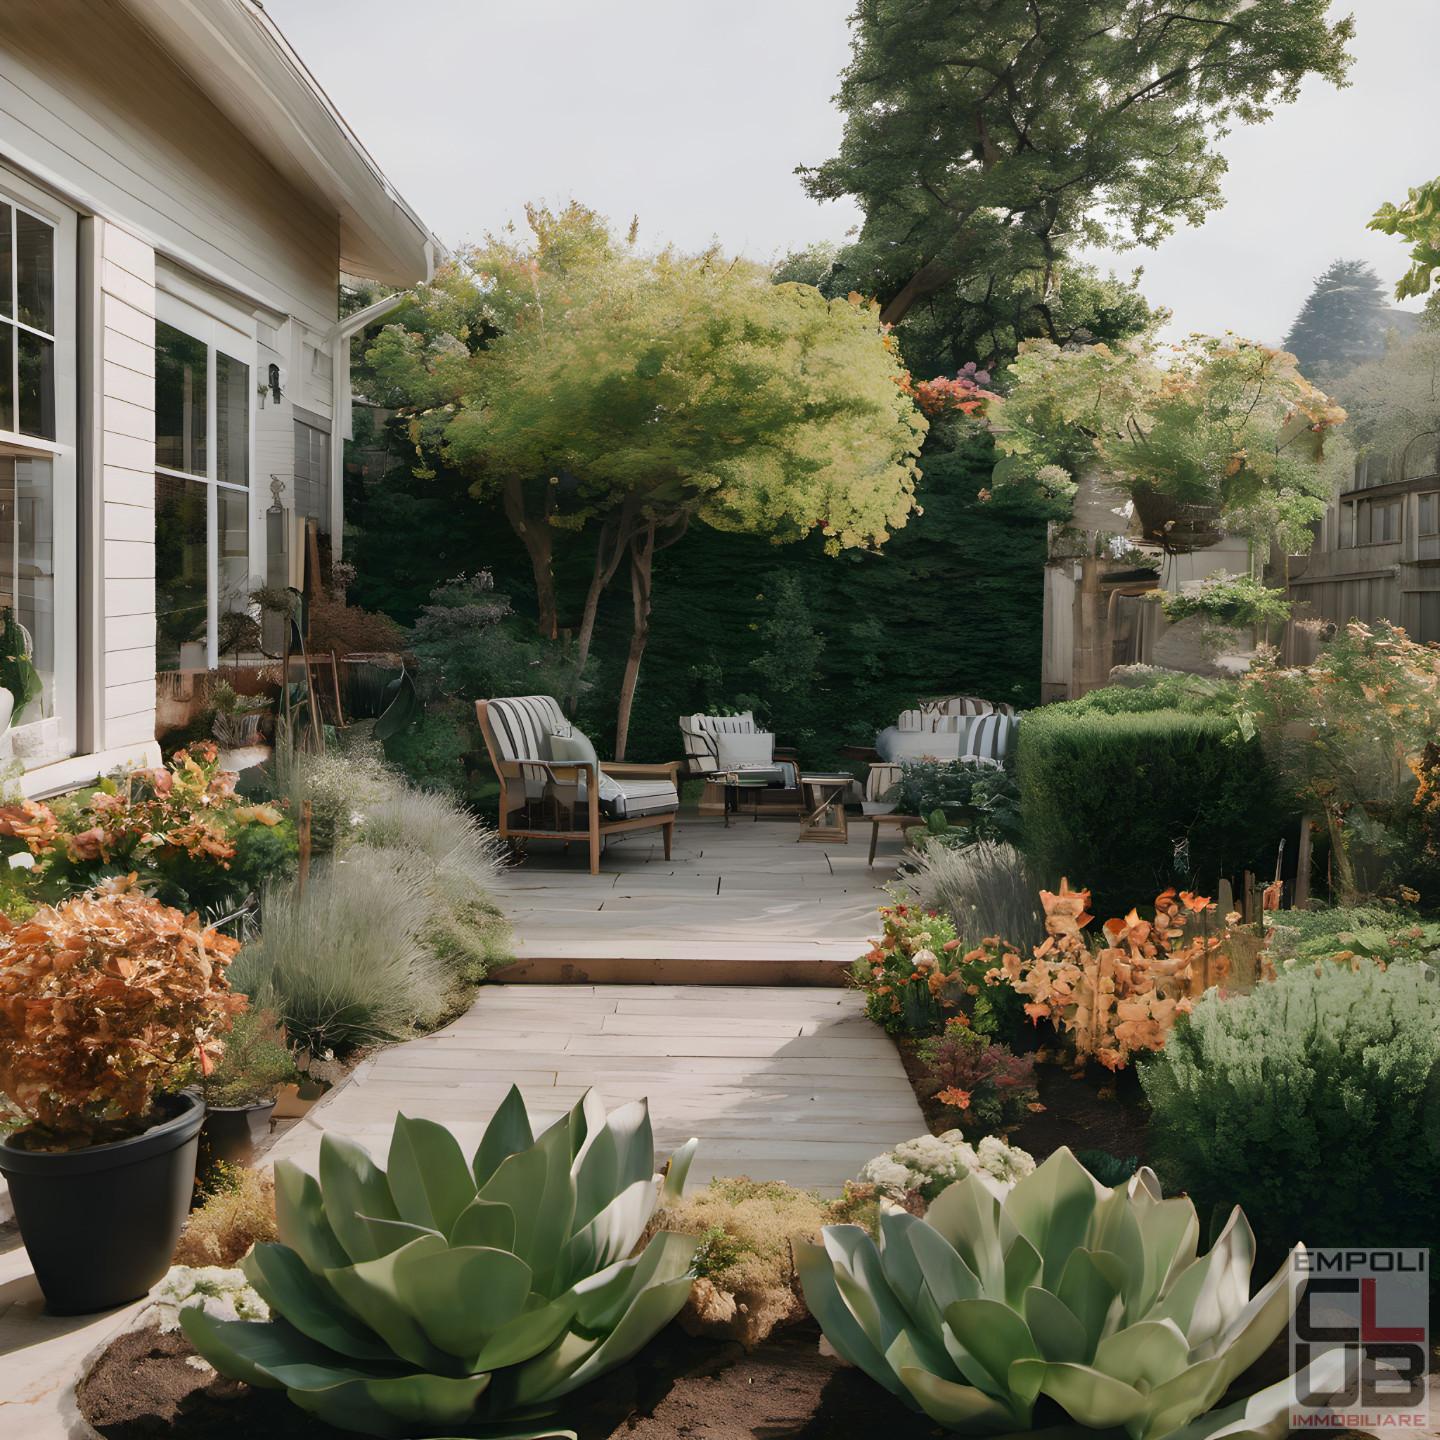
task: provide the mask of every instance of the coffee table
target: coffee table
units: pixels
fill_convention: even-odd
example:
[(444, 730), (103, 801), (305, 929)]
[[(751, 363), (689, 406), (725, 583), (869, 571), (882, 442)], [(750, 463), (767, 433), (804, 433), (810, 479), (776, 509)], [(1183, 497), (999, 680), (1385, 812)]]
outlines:
[(848, 843), (848, 824), (845, 809), (845, 798), (855, 779), (851, 774), (840, 772), (804, 773), (800, 776), (802, 802), (799, 841)]
[(740, 798), (746, 792), (756, 792), (755, 802), (752, 807), (752, 819), (758, 822), (759, 812), (758, 792), (772, 788), (783, 788), (784, 772), (777, 767), (756, 767), (751, 769), (733, 770), (716, 776), (723, 788), (724, 826), (729, 829), (731, 814), (740, 814)]

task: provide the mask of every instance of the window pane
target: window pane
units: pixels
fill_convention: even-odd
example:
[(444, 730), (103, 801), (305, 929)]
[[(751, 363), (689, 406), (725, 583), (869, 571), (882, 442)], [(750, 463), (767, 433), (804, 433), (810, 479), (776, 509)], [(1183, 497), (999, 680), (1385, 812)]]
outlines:
[(55, 555), (53, 462), (46, 458), (0, 458), (0, 607), (11, 609), (30, 640), (30, 656), (42, 683), (42, 691), (17, 718), (17, 723), (29, 723), (54, 713), (55, 675)]
[(216, 383), (216, 438), (217, 480), (238, 485), (248, 485), (248, 448), (249, 366), (217, 350), (215, 361)]
[(15, 331), (19, 352), (18, 430), (22, 433), (53, 440), (55, 436), (55, 367), (54, 342), (25, 331)]
[(217, 524), (218, 546), (218, 602), (220, 615), (244, 612), (249, 608), (250, 578), (249, 555), (249, 492), (217, 488), (218, 519)]
[(160, 466), (202, 475), (206, 473), (207, 409), (207, 352), (205, 344), (160, 321), (156, 326), (156, 463)]
[(203, 669), (208, 665), (207, 626), (208, 598), (207, 531), (207, 485), (177, 477), (156, 476), (156, 601), (157, 619), (156, 662), (158, 670)]
[(1440, 531), (1440, 493), (1432, 492), (1418, 496), (1418, 518), (1419, 534), (1434, 534)]
[(13, 316), (11, 283), (12, 279), (12, 257), (11, 234), (13, 211), (11, 206), (0, 202), (0, 315)]
[(54, 334), (54, 232), (46, 222), (17, 209), (16, 214), (16, 270), (19, 318), (24, 322), (50, 334)]
[(297, 514), (315, 520), (319, 533), (329, 534), (331, 528), (330, 509), (329, 436), (324, 430), (297, 420), (295, 426), (294, 464), (295, 484), (295, 510)]
[(1431, 643), (1440, 641), (1440, 592), (1422, 592), (1417, 595), (1417, 625), (1416, 632), (1412, 638), (1423, 643)]
[(1355, 532), (1355, 520), (1356, 506), (1352, 504), (1345, 504), (1340, 506), (1340, 548), (1351, 548), (1357, 543)]

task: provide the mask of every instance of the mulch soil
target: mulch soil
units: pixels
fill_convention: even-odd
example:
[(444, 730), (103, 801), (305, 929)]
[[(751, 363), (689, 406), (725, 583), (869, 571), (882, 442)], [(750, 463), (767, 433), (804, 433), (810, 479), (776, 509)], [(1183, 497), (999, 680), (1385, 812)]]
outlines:
[[(1114, 1075), (1094, 1067), (1077, 1075), (1065, 1066), (1037, 1062), (1034, 1074), (1043, 1111), (1030, 1113), (1005, 1139), (1041, 1161), (1063, 1145), (1074, 1151), (1103, 1150), (1119, 1158), (1136, 1157), (1144, 1161), (1148, 1154), (1148, 1110), (1133, 1069)], [(926, 1069), (917, 1054), (917, 1040), (896, 1037), (901, 1059), (932, 1134), (952, 1128), (967, 1129), (954, 1110), (937, 1103), (929, 1093)]]
[[(585, 1440), (678, 1440), (850, 1440), (881, 1435), (887, 1440), (936, 1440), (942, 1430), (907, 1408), (861, 1372), (821, 1353), (819, 1328), (808, 1320), (782, 1329), (749, 1355), (734, 1343), (693, 1339), (672, 1325), (631, 1362), (575, 1394), (557, 1418)], [(349, 1434), (317, 1422), (289, 1402), (282, 1392), (257, 1389), (219, 1377), (201, 1362), (183, 1336), (149, 1328), (126, 1333), (111, 1344), (79, 1388), (80, 1409), (87, 1420), (107, 1440), (320, 1440)]]

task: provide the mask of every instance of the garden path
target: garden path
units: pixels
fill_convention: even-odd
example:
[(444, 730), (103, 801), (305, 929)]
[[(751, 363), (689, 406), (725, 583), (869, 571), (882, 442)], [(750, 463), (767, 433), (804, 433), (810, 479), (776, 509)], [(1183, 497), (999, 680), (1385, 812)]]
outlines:
[(865, 1018), (858, 992), (823, 988), (632, 985), (486, 986), (465, 1016), (438, 1032), (386, 1049), (358, 1067), (347, 1083), (278, 1140), (266, 1159), (293, 1158), (313, 1168), (324, 1131), (340, 1133), (383, 1155), (397, 1111), (446, 1123), (472, 1149), (512, 1082), (518, 1083), (533, 1116), (556, 1117), (593, 1085), (608, 1106), (648, 1095), (659, 1151), (664, 1155), (693, 1134), (702, 1140), (691, 1181), (741, 1174), (835, 1192), (874, 1155), (927, 1128), (891, 1039)]
[(525, 860), (504, 872), (496, 897), (513, 922), (517, 964), (496, 979), (736, 983), (836, 984), (876, 930), (875, 908), (886, 900), (882, 886), (893, 877), (904, 842), (895, 827), (882, 827), (874, 866), (867, 864), (870, 824), (853, 819), (847, 844), (797, 842), (798, 820), (737, 817), (727, 829), (719, 817), (684, 815), (677, 824), (671, 860), (666, 861), (658, 831), (615, 838), (604, 853), (599, 876), (590, 876), (584, 849), (534, 842)]

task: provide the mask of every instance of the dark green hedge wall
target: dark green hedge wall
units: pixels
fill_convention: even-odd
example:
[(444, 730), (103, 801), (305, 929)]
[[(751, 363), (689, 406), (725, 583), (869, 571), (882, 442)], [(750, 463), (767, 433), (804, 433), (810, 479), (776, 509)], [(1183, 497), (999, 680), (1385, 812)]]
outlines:
[[(830, 765), (842, 744), (867, 741), (921, 694), (966, 692), (1031, 706), (1038, 700), (1045, 531), (1044, 514), (1023, 502), (977, 500), (993, 461), (988, 444), (925, 456), (919, 497), (924, 510), (878, 554), (826, 556), (818, 541), (785, 546), (700, 526), (656, 559), (654, 628), (641, 673), (628, 753), (636, 761), (679, 757), (678, 714), (719, 705), (759, 703), (784, 743), (799, 744), (805, 764)], [(348, 550), (359, 570), (351, 600), (409, 623), (435, 584), (456, 573), (488, 567), (522, 614), (533, 614), (533, 588), (526, 556), (496, 508), (472, 501), (456, 476), (417, 481), (402, 468), (382, 478), (352, 479), (347, 492)], [(592, 679), (580, 719), (605, 754), (613, 740), (614, 702), (630, 625), (628, 585), (618, 576), (602, 607)], [(577, 618), (591, 561), (587, 541), (562, 546), (556, 567), (563, 608)]]
[(1227, 716), (1162, 710), (1140, 713), (1102, 713), (1078, 703), (1052, 705), (1024, 717), (1019, 730), (1017, 762), (1025, 850), (1041, 883), (1052, 888), (1062, 877), (1091, 890), (1093, 912), (1105, 917), (1147, 904), (1172, 883), (1213, 895), (1218, 878), (1238, 880), (1245, 868), (1267, 875), (1273, 871), (1277, 845), (1292, 823), (1257, 741), (1244, 742)]

